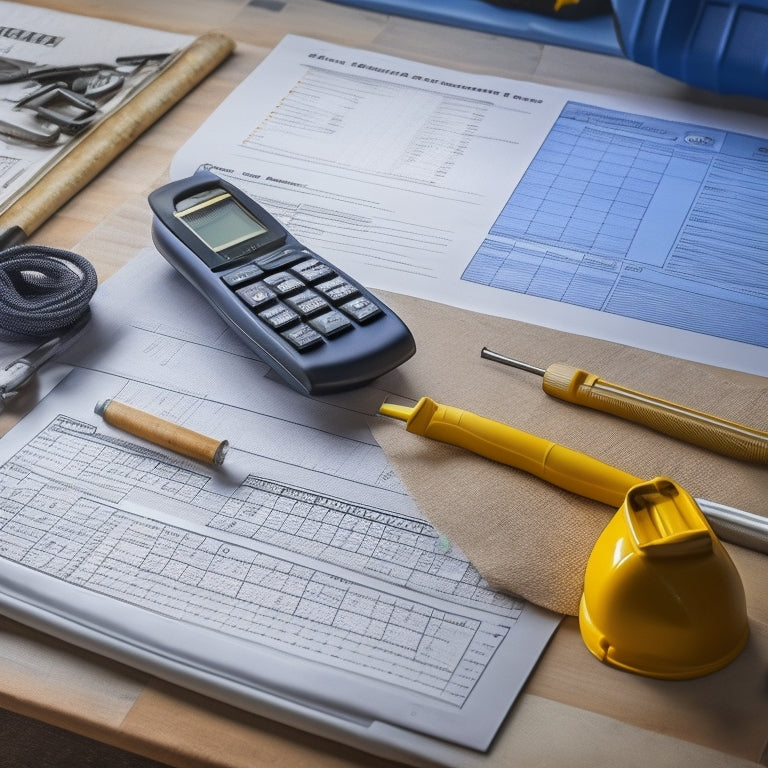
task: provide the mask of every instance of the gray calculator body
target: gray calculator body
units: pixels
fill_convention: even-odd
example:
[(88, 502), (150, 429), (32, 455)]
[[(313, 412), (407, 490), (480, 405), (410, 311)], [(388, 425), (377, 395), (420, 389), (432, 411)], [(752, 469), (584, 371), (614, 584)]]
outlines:
[(321, 395), (363, 386), (406, 361), (415, 353), (415, 340), (401, 319), (367, 289), (324, 258), (302, 245), (271, 215), (240, 189), (205, 170), (166, 185), (149, 194), (149, 202), (154, 214), (151, 237), (160, 253), (191, 283), (229, 325), (286, 383), (304, 394)]

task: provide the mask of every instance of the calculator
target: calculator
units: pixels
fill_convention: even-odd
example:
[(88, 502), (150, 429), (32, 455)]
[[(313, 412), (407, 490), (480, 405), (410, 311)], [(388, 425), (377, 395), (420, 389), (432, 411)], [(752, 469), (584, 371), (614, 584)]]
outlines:
[(362, 386), (407, 361), (416, 351), (413, 335), (400, 318), (377, 297), (334, 264), (300, 243), (267, 211), (243, 191), (209, 171), (202, 170), (187, 178), (172, 182), (150, 193), (148, 200), (153, 213), (152, 238), (161, 255), (190, 282), (246, 344), (290, 386), (307, 395), (322, 395)]

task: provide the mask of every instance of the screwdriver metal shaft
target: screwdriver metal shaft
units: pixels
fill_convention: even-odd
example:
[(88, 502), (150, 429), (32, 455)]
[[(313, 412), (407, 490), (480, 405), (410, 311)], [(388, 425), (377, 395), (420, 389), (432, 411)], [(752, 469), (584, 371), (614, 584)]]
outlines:
[(603, 380), (596, 375), (563, 363), (554, 363), (545, 369), (531, 365), (483, 348), (481, 357), (532, 373), (542, 377), (542, 388), (548, 394), (562, 400), (614, 415), (715, 452), (745, 461), (768, 465), (768, 433), (764, 432)]

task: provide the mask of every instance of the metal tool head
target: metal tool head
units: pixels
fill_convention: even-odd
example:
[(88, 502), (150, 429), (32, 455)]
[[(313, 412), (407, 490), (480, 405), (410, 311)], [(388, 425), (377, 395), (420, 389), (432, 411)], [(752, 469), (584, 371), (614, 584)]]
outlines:
[(629, 489), (625, 502), (597, 540), (588, 562), (579, 613), (580, 631), (587, 648), (600, 660), (615, 667), (656, 678), (689, 679), (717, 671), (737, 657), (748, 640), (749, 630), (743, 586), (732, 560), (711, 529), (695, 500), (669, 478), (657, 478)]
[(17, 102), (15, 110), (31, 110), (36, 116), (38, 120), (56, 125), (65, 133), (74, 134), (82, 130), (92, 123), (99, 110), (98, 106), (95, 102), (60, 85), (55, 83), (41, 88)]
[(0, 118), (0, 135), (19, 141), (27, 142), (39, 146), (53, 146), (58, 140), (62, 131), (58, 126), (31, 121), (25, 121), (24, 116), (20, 116), (18, 121), (12, 121)]

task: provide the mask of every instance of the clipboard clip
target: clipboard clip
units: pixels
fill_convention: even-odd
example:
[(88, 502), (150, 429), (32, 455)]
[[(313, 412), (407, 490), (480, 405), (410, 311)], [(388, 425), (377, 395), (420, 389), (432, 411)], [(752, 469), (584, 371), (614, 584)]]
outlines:
[(16, 110), (31, 110), (39, 120), (57, 125), (63, 132), (72, 135), (78, 133), (90, 124), (99, 110), (98, 104), (86, 96), (76, 93), (58, 82), (43, 87), (20, 100), (15, 107)]

